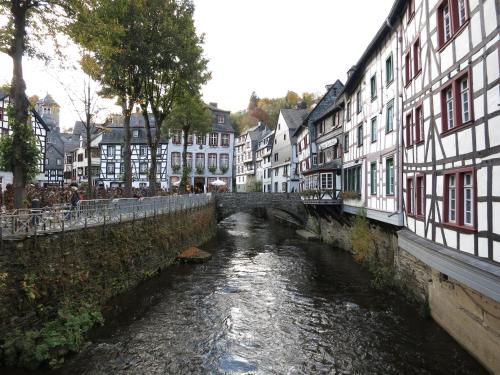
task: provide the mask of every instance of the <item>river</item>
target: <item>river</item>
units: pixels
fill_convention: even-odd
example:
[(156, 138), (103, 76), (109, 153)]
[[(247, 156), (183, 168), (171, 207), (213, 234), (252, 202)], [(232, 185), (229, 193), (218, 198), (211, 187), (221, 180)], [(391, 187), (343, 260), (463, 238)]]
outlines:
[(419, 317), (416, 308), (397, 296), (372, 289), (368, 272), (352, 260), (349, 254), (323, 244), (303, 241), (297, 238), (292, 230), (243, 213), (233, 216), (221, 223), (217, 237), (202, 248), (214, 254), (209, 262), (199, 265), (175, 265), (156, 278), (141, 285), (134, 291), (114, 301), (109, 308), (113, 311), (104, 328), (97, 330), (83, 351), (68, 361), (56, 374), (348, 374), (481, 374), (486, 372), (452, 338), (431, 320)]

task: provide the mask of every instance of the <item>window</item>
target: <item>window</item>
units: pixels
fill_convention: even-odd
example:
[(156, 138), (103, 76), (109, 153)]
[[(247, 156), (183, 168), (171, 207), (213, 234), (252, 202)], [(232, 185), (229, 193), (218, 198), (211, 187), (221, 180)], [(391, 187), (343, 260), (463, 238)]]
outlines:
[(224, 115), (220, 114), (218, 114), (217, 117), (217, 123), (219, 124), (223, 124), (225, 119), (224, 120)]
[(106, 168), (107, 174), (114, 174), (115, 172), (115, 164), (113, 163), (107, 163)]
[(412, 19), (415, 13), (415, 0), (411, 0), (408, 2), (407, 15), (407, 20), (409, 23)]
[(412, 112), (411, 112), (406, 115), (405, 127), (406, 131), (406, 146), (408, 147), (412, 145), (413, 143), (413, 133), (412, 135), (413, 129), (413, 123), (412, 125), (413, 119)]
[(393, 127), (394, 107), (394, 99), (392, 99), (392, 100), (388, 102), (386, 112), (386, 133), (393, 131)]
[(192, 169), (193, 165), (193, 154), (191, 153), (186, 153), (186, 165), (187, 167)]
[(423, 217), (425, 213), (425, 183), (424, 176), (417, 176), (416, 181), (416, 200), (415, 198), (416, 206), (416, 215), (419, 216)]
[(346, 111), (346, 122), (349, 122), (351, 119), (351, 103), (350, 100), (347, 104)]
[(147, 156), (147, 147), (142, 145), (140, 147), (140, 156), (143, 157)]
[(229, 168), (229, 154), (220, 154), (220, 164), (221, 168)]
[(199, 145), (205, 145), (206, 143), (206, 136), (203, 134), (200, 134), (196, 135), (196, 144)]
[(116, 154), (116, 149), (114, 145), (107, 145), (107, 154), (109, 158), (114, 158)]
[(377, 193), (377, 162), (372, 162), (370, 165), (370, 194), (372, 195), (376, 195)]
[(188, 145), (192, 145), (193, 143), (193, 136), (192, 134), (188, 134), (188, 136), (187, 141)]
[(274, 171), (275, 172), (274, 175), (277, 176), (278, 176), (279, 172), (279, 168), (275, 168)]
[(205, 155), (202, 153), (197, 153), (196, 155), (196, 159), (195, 164), (197, 169), (201, 169), (204, 170), (205, 166)]
[(412, 53), (408, 52), (405, 57), (405, 82), (407, 86), (410, 82), (412, 78), (411, 59), (411, 54)]
[(180, 167), (181, 163), (181, 156), (180, 152), (172, 152), (171, 157), (171, 163), (172, 167)]
[(213, 147), (217, 147), (218, 145), (218, 133), (211, 133), (210, 136), (209, 145)]
[(361, 166), (356, 166), (354, 167), (348, 168), (344, 170), (344, 190), (347, 191), (357, 192), (359, 195), (361, 192)]
[(421, 69), (421, 53), (420, 42), (420, 38), (417, 38), (413, 45), (413, 77), (417, 76), (420, 73)]
[(122, 175), (125, 171), (124, 163), (120, 163), (120, 173), (122, 173)]
[(277, 162), (279, 157), (278, 158), (278, 153), (275, 153), (274, 156), (274, 161)]
[(373, 117), (371, 120), (371, 142), (376, 142), (377, 140), (377, 117)]
[(283, 136), (283, 138), (286, 142), (287, 137), (286, 132)]
[(423, 110), (423, 106), (421, 105), (415, 109), (415, 139), (416, 143), (420, 143), (420, 142), (424, 141), (424, 127)]
[(408, 215), (412, 215), (415, 213), (414, 210), (414, 184), (413, 186), (414, 181), (413, 178), (408, 178), (407, 180), (406, 195), (406, 211)]
[(358, 147), (362, 146), (363, 144), (363, 126), (362, 124), (358, 126), (357, 131), (357, 139)]
[(472, 121), (471, 92), (469, 74), (468, 72), (451, 81), (453, 82), (441, 91), (442, 109), (442, 123), (443, 127), (441, 131), (445, 132), (452, 129)]
[(394, 78), (393, 73), (393, 58), (392, 53), (386, 60), (385, 65), (386, 81), (386, 85), (388, 85), (392, 83)]
[(472, 225), (473, 223), (472, 217), (473, 211), (472, 204), (473, 200), (472, 173), (464, 173), (463, 176), (463, 221), (464, 225)]
[(224, 147), (229, 147), (230, 145), (230, 135), (227, 133), (222, 133), (221, 136), (221, 146)]
[(58, 158), (56, 160), (56, 165), (58, 166), (62, 165), (62, 159)]
[(444, 214), (444, 222), (459, 226), (473, 228), (474, 224), (475, 189), (474, 182), (474, 175), (472, 170), (462, 170), (445, 173), (444, 178)]
[(333, 189), (333, 173), (321, 173), (320, 178), (321, 178), (320, 183), (321, 189)]
[(348, 153), (349, 149), (349, 134), (345, 134), (344, 137), (344, 153)]
[(377, 95), (377, 89), (376, 74), (375, 74), (371, 77), (370, 81), (371, 97), (371, 99), (372, 101), (376, 99)]
[(80, 162), (82, 162), (84, 157), (84, 154), (82, 153), (78, 153), (77, 157), (77, 161)]
[(283, 182), (282, 185), (282, 192), (287, 192), (287, 182)]
[(212, 154), (208, 154), (208, 167), (211, 168), (216, 168), (217, 166), (217, 154), (216, 154), (210, 153)]
[(146, 162), (141, 162), (139, 165), (139, 173), (142, 174), (147, 174), (148, 168), (148, 163)]
[(178, 132), (174, 132), (172, 135), (172, 143), (174, 144), (178, 144), (182, 143), (180, 141), (180, 133)]
[(358, 115), (362, 110), (362, 94), (361, 89), (357, 92), (356, 97), (357, 97), (357, 101), (356, 105)]
[(386, 161), (386, 195), (393, 195), (394, 193), (394, 163), (393, 158), (387, 158)]
[(462, 27), (468, 20), (468, 5), (466, 0), (445, 0), (438, 9), (437, 15), (438, 19), (438, 40), (440, 46), (443, 46), (449, 41), (460, 31)]
[(133, 130), (132, 135), (133, 138), (138, 138), (139, 136), (139, 130)]

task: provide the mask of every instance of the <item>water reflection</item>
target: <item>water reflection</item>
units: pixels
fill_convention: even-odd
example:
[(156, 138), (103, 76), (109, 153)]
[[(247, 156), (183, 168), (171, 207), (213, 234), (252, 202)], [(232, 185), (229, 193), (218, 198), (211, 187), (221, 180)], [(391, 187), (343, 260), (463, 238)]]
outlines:
[(485, 371), (443, 331), (431, 321), (419, 319), (414, 308), (397, 298), (378, 293), (370, 288), (368, 274), (345, 253), (321, 244), (304, 242), (294, 237), (293, 232), (245, 214), (238, 214), (223, 222), (218, 237), (204, 248), (215, 255), (210, 262), (198, 266), (179, 265), (171, 268), (159, 278), (143, 285), (128, 297), (127, 310), (111, 323), (83, 352), (68, 363), (60, 372), (67, 374), (206, 374), (322, 374), (423, 374), (450, 373), (479, 374)]

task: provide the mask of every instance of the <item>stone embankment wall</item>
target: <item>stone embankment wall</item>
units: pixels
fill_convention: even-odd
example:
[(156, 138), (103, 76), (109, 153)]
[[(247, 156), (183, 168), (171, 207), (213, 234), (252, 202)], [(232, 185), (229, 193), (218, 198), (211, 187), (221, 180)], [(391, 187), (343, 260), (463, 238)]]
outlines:
[[(369, 220), (369, 230), (374, 243), (366, 260), (377, 278), (381, 269), (384, 277), (389, 278), (385, 283), (397, 288), (427, 311), (438, 324), (442, 327), (491, 372), (500, 374), (500, 303), (445, 275), (432, 268), (398, 246), (397, 228)], [(308, 229), (317, 232), (323, 241), (337, 247), (354, 253), (351, 236), (355, 219), (354, 216), (330, 209), (317, 207), (313, 210), (309, 209)]]
[[(40, 350), (40, 361), (53, 359), (50, 344), (43, 341), (45, 333), (49, 334), (51, 321), (61, 319), (61, 311), (80, 312), (77, 319), (89, 317), (81, 313), (84, 306), (95, 306), (98, 311), (110, 298), (130, 289), (173, 263), (178, 253), (188, 246), (200, 245), (214, 236), (217, 224), (214, 204), (201, 208), (117, 224), (101, 226), (15, 241), (3, 241), (0, 253), (0, 361), (12, 365), (35, 366), (38, 358), (23, 358), (23, 346), (33, 345), (32, 351)], [(21, 336), (28, 331), (38, 332), (32, 337)], [(72, 346), (63, 344), (63, 350), (72, 351)], [(65, 316), (63, 325), (69, 321)], [(78, 323), (81, 329), (86, 325)]]

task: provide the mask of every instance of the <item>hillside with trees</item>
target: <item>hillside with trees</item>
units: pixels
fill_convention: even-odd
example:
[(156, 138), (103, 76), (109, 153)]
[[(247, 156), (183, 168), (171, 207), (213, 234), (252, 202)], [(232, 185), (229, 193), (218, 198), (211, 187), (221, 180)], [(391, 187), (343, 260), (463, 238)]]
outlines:
[(244, 132), (246, 130), (257, 125), (260, 120), (272, 128), (274, 128), (278, 120), (279, 113), (281, 109), (289, 109), (293, 108), (304, 109), (311, 109), (319, 97), (312, 93), (305, 92), (300, 95), (293, 91), (288, 91), (284, 97), (274, 98), (259, 98), (255, 92), (251, 94), (247, 109), (233, 113), (231, 116), (232, 121), (235, 126), (238, 133)]

